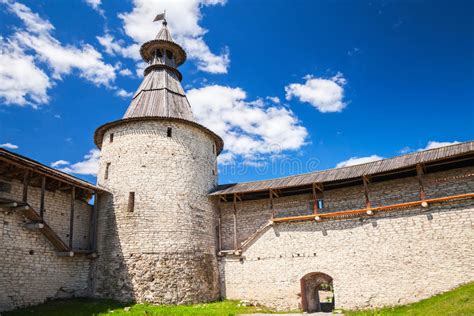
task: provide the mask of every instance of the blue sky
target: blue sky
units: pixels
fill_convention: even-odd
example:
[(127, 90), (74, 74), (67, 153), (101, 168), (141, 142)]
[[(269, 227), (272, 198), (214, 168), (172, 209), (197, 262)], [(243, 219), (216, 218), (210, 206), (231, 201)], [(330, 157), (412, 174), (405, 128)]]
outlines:
[(172, 2), (92, 0), (62, 1), (1, 1), (0, 20), (0, 145), (93, 182), (98, 155), (92, 140), (94, 131), (101, 124), (120, 118), (128, 106), (131, 96), (142, 80), (138, 52), (139, 44), (155, 35), (161, 26), (151, 22), (154, 15), (166, 8), (170, 29), (174, 37), (187, 51), (189, 59), (180, 69), (184, 76), (183, 84), (197, 119), (223, 137), (227, 145), (220, 161), (220, 182), (225, 183), (269, 178), (369, 161), (474, 138), (474, 3), (470, 1), (252, 1), (196, 0)]

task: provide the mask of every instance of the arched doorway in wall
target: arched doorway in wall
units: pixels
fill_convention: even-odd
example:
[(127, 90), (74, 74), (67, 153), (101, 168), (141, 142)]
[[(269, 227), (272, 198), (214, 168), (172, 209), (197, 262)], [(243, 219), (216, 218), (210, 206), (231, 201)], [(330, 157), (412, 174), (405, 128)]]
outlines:
[(333, 287), (333, 279), (329, 275), (318, 272), (314, 272), (305, 275), (300, 279), (301, 289), (302, 308), (306, 312), (331, 312), (335, 307)]

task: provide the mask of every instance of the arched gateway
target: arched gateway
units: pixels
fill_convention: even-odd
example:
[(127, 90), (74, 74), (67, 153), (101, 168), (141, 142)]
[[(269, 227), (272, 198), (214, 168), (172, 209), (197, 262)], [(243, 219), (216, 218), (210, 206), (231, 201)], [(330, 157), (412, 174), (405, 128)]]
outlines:
[(316, 272), (315, 272), (304, 275), (300, 280), (301, 288), (301, 301), (302, 309), (306, 312), (331, 312), (335, 306), (333, 290), (333, 279), (327, 274)]

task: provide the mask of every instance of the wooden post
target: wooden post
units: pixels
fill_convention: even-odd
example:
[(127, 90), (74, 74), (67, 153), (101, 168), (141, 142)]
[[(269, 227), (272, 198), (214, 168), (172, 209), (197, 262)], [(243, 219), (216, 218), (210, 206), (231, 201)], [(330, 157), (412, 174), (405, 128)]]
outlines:
[(40, 214), (41, 220), (43, 220), (45, 207), (45, 199), (46, 181), (46, 177), (44, 176), (42, 176), (41, 181), (41, 188), (40, 205)]
[(222, 251), (222, 223), (221, 204), (221, 200), (222, 196), (219, 196), (218, 203), (218, 250), (219, 252)]
[(275, 213), (273, 201), (273, 193), (271, 189), (269, 190), (270, 204), (270, 209), (272, 213), (272, 219), (275, 218)]
[(319, 208), (320, 210), (319, 206), (318, 195), (322, 195), (323, 191), (323, 187), (322, 184), (313, 183), (312, 186), (312, 192), (314, 204), (313, 207), (313, 214), (318, 214)]
[(29, 175), (29, 171), (27, 171), (24, 173), (23, 182), (23, 190), (22, 201), (25, 203), (27, 203), (28, 197), (28, 193), (29, 179), (30, 181)]
[(238, 248), (237, 228), (237, 205), (236, 201), (237, 199), (237, 194), (234, 193), (233, 198), (233, 220), (234, 238), (234, 250), (237, 250)]
[(420, 200), (425, 200), (426, 198), (426, 194), (424, 189), (422, 176), (424, 173), (424, 166), (421, 164), (417, 164), (416, 167), (417, 175), (419, 186), (419, 192)]
[(69, 247), (72, 251), (73, 247), (73, 235), (74, 217), (74, 212), (75, 194), (75, 188), (73, 185), (71, 193), (71, 201), (70, 220), (70, 224), (69, 243)]
[(97, 247), (97, 223), (98, 213), (99, 201), (99, 197), (97, 192), (94, 192), (94, 203), (90, 221), (91, 222), (90, 226), (89, 239), (89, 250), (95, 252)]
[(369, 187), (370, 180), (368, 176), (362, 176), (363, 183), (364, 187), (365, 203), (365, 207), (368, 209), (371, 208), (371, 205), (369, 197), (369, 190), (368, 185)]

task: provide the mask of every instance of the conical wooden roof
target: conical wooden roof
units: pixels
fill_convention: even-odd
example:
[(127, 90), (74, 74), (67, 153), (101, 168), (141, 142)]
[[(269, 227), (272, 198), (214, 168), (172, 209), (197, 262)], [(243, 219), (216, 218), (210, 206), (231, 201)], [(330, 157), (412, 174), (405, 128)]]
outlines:
[(176, 74), (168, 69), (164, 68), (152, 69), (145, 77), (138, 89), (135, 93), (131, 102), (123, 118), (155, 116), (179, 118), (194, 121), (194, 119), (191, 108), (184, 91), (180, 83)]
[[(152, 117), (167, 117), (185, 119), (190, 121), (194, 121), (194, 119), (191, 108), (184, 91), (180, 83), (181, 75), (176, 67), (180, 65), (181, 60), (184, 61), (181, 51), (185, 52), (179, 45), (174, 42), (165, 22), (155, 39), (142, 45), (141, 53), (145, 60), (149, 65), (145, 71), (145, 76), (141, 84), (135, 93), (131, 102), (123, 118)], [(166, 54), (162, 54), (168, 50), (173, 52), (173, 60), (167, 59)], [(161, 51), (161, 57), (156, 57), (156, 50)]]

